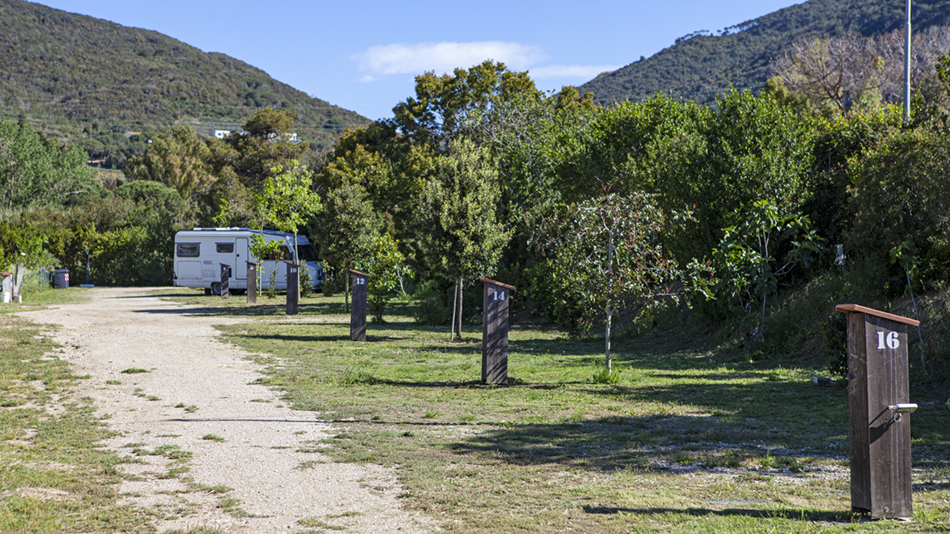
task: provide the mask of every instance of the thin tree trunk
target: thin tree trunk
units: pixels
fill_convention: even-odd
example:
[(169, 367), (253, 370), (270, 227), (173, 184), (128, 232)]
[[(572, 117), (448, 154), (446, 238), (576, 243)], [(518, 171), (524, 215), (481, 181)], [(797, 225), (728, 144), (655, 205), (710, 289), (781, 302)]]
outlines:
[(458, 279), (453, 286), (453, 295), (452, 316), (450, 330), (450, 340), (454, 340), (455, 333), (456, 313), (457, 309), (458, 293)]
[(462, 331), (461, 327), (462, 323), (463, 296), (463, 282), (460, 277), (458, 287), (458, 302), (457, 325), (456, 332), (460, 341), (462, 338)]
[(766, 312), (766, 305), (767, 297), (763, 294), (762, 300), (762, 304), (760, 318), (760, 322), (758, 336), (760, 340), (764, 339), (764, 324)]
[(345, 279), (345, 313), (350, 313), (349, 304), (349, 278), (350, 280), (349, 270), (348, 266), (345, 266), (343, 275)]
[(605, 346), (606, 356), (606, 368), (608, 377), (611, 373), (611, 341), (610, 337), (611, 331), (611, 308), (608, 301), (606, 308)]

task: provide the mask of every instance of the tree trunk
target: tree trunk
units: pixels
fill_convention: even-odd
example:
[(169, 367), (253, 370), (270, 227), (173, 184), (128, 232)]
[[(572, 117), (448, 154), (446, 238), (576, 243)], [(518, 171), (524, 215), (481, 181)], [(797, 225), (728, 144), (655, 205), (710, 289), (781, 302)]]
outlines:
[(349, 270), (348, 266), (345, 266), (343, 275), (345, 279), (345, 288), (344, 292), (345, 296), (345, 313), (350, 313), (349, 304), (349, 281), (350, 277)]
[(606, 308), (605, 344), (606, 360), (606, 368), (608, 377), (611, 373), (611, 341), (610, 337), (611, 333), (611, 322), (612, 310), (608, 301)]
[(760, 340), (764, 340), (764, 324), (766, 312), (766, 304), (767, 298), (764, 294), (762, 298), (762, 303), (759, 326), (758, 337)]
[(462, 331), (461, 327), (462, 323), (463, 296), (463, 283), (462, 279), (459, 279), (458, 286), (458, 307), (456, 333), (460, 341), (462, 338)]
[(450, 341), (455, 340), (455, 330), (456, 316), (458, 296), (458, 279), (453, 286), (453, 296), (452, 315), (450, 329)]

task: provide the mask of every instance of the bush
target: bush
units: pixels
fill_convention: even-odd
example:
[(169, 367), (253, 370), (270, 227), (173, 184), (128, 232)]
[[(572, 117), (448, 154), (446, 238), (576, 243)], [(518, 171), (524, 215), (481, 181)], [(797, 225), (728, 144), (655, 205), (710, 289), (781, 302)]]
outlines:
[(416, 290), (415, 297), (418, 304), (415, 315), (416, 322), (425, 325), (443, 325), (447, 323), (448, 319), (448, 311), (449, 304), (445, 299), (446, 292), (435, 280), (427, 280), (419, 284)]

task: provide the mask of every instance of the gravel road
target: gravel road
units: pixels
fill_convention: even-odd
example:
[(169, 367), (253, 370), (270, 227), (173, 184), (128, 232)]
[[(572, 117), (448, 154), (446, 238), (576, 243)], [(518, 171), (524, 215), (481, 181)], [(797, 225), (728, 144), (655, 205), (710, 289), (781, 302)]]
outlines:
[[(424, 516), (401, 509), (396, 496), (402, 492), (393, 471), (379, 466), (336, 463), (317, 451), (320, 440), (338, 430), (304, 412), (296, 412), (284, 407), (275, 393), (266, 387), (250, 384), (261, 375), (261, 367), (247, 359), (248, 354), (224, 342), (212, 325), (236, 322), (240, 320), (189, 314), (190, 308), (162, 300), (141, 289), (90, 288), (91, 302), (20, 314), (38, 323), (61, 325), (54, 337), (63, 347), (58, 355), (70, 363), (76, 375), (90, 375), (92, 379), (80, 381), (78, 395), (91, 397), (101, 415), (109, 415), (108, 424), (119, 435), (104, 445), (130, 456), (135, 449), (143, 464), (121, 464), (123, 472), (130, 475), (121, 488), (125, 501), (155, 511), (159, 530), (214, 528), (227, 533), (277, 533), (310, 532), (342, 527), (348, 532), (438, 532), (436, 524)], [(149, 372), (130, 374), (121, 371), (140, 368)]]

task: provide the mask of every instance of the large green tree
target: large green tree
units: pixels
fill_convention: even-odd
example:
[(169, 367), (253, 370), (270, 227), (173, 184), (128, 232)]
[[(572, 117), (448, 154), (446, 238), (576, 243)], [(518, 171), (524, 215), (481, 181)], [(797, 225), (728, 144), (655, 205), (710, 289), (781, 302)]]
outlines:
[(91, 168), (86, 166), (85, 153), (79, 149), (62, 145), (55, 141), (43, 139), (27, 125), (6, 121), (0, 121), (0, 206), (9, 209), (13, 208), (62, 206), (72, 197), (96, 188), (99, 184), (94, 180)]
[(406, 239), (416, 266), (419, 270), (440, 275), (455, 283), (455, 304), (453, 308), (453, 330), (455, 335), (461, 336), (462, 291), (465, 283), (493, 274), (511, 235), (498, 216), (500, 193), (496, 163), (488, 150), (465, 138), (450, 141), (448, 155), (437, 157), (434, 176), (428, 182), (415, 207), (415, 216)]
[(202, 192), (212, 185), (215, 179), (211, 172), (210, 164), (211, 152), (192, 127), (185, 125), (177, 125), (164, 130), (152, 139), (148, 151), (144, 156), (131, 158), (126, 167), (126, 176), (134, 180), (150, 180), (160, 182), (175, 189), (185, 201), (197, 193)]
[(321, 256), (334, 267), (339, 269), (339, 275), (344, 276), (345, 311), (349, 313), (349, 276), (347, 271), (359, 263), (369, 259), (372, 246), (379, 232), (380, 219), (363, 187), (358, 183), (345, 181), (325, 195), (324, 202), (325, 209), (318, 219), (318, 230), (315, 236), (320, 248)]

